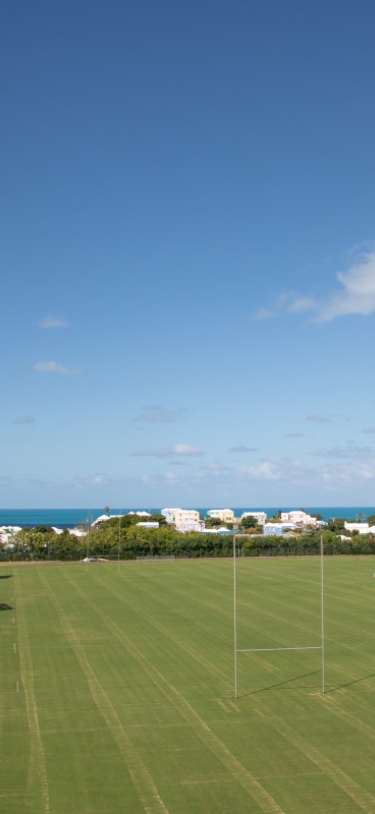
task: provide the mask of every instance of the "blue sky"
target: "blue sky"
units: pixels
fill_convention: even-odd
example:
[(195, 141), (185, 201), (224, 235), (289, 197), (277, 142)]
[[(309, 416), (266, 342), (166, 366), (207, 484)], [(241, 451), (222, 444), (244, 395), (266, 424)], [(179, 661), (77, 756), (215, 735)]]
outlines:
[(375, 301), (374, 107), (373, 100), (375, 9), (371, 2), (217, 2), (136, 2), (69, 0), (51, 3), (4, 2), (0, 13), (1, 107), (1, 194), (2, 364), (0, 503), (5, 507), (155, 506), (372, 505), (375, 485), (375, 398), (372, 378)]

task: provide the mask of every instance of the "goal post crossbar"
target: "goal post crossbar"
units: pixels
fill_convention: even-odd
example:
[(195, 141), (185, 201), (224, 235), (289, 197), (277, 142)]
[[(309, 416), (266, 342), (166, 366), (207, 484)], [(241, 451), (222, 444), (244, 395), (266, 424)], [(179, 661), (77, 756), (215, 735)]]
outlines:
[(255, 648), (237, 649), (236, 653), (255, 652), (267, 652), (274, 651), (307, 650), (321, 650), (323, 646), (319, 645), (320, 646), (310, 646), (288, 647), (262, 648)]
[(323, 537), (321, 534), (320, 547), (320, 578), (321, 600), (321, 644), (318, 646), (277, 647), (271, 648), (253, 648), (239, 649), (237, 646), (237, 588), (236, 565), (237, 554), (236, 547), (236, 536), (234, 533), (233, 538), (233, 607), (234, 611), (233, 615), (234, 631), (234, 696), (236, 700), (238, 696), (238, 672), (237, 657), (238, 653), (288, 651), (311, 650), (321, 650), (322, 693), (325, 693), (325, 646), (324, 623), (324, 558)]

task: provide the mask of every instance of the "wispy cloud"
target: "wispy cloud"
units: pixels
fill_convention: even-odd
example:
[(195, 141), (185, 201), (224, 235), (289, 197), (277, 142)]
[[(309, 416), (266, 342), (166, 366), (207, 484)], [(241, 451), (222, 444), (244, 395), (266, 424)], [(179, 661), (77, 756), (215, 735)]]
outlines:
[(336, 459), (346, 459), (359, 460), (361, 461), (371, 459), (375, 462), (375, 450), (370, 447), (360, 447), (352, 445), (345, 447), (336, 447), (318, 450), (312, 453), (314, 455)]
[(239, 467), (237, 471), (248, 479), (257, 481), (260, 480), (271, 481), (280, 480), (284, 477), (282, 471), (277, 461), (268, 460), (270, 461), (264, 461), (253, 466)]
[(229, 452), (237, 453), (241, 453), (252, 452), (258, 451), (258, 448), (253, 447), (249, 447), (245, 445), (237, 445), (239, 446), (234, 446), (229, 449)]
[(326, 416), (320, 413), (312, 413), (306, 417), (306, 420), (311, 422), (320, 423), (331, 423), (331, 419), (330, 419)]
[(35, 419), (30, 416), (17, 416), (11, 423), (19, 426), (24, 425), (29, 425), (35, 422)]
[(145, 423), (171, 423), (184, 418), (186, 414), (186, 409), (182, 408), (179, 408), (175, 410), (171, 410), (165, 409), (160, 406), (151, 406), (149, 407), (145, 407), (146, 412), (140, 414), (133, 419), (134, 422)]
[(201, 456), (205, 454), (201, 448), (184, 443), (180, 443), (169, 447), (154, 449), (146, 448), (142, 450), (132, 452), (131, 457), (151, 457), (168, 459), (177, 456)]
[(370, 434), (375, 434), (375, 427), (373, 426), (366, 428), (363, 431), (363, 433)]
[(275, 309), (260, 307), (256, 312), (254, 316), (256, 320), (264, 320), (272, 318), (275, 316)]
[(39, 327), (45, 329), (52, 329), (65, 328), (69, 327), (69, 323), (64, 319), (54, 316), (48, 316), (41, 320), (38, 324)]
[(81, 369), (74, 369), (66, 367), (60, 364), (55, 361), (46, 361), (40, 360), (33, 366), (33, 370), (37, 372), (50, 374), (71, 375), (76, 375), (81, 373)]
[(310, 312), (316, 322), (327, 322), (341, 316), (356, 315), (367, 316), (375, 313), (375, 244), (370, 251), (362, 251), (346, 272), (340, 271), (336, 272), (337, 287), (329, 292), (324, 298), (313, 295), (290, 293), (280, 295), (270, 307), (262, 307), (254, 315), (256, 319), (264, 319), (274, 317), (281, 312), (288, 312), (293, 314), (306, 313)]
[(375, 310), (375, 248), (370, 252), (362, 253), (356, 262), (351, 266), (347, 272), (337, 272), (336, 276), (341, 288), (333, 292), (326, 302), (314, 303), (314, 310), (318, 311), (318, 321), (328, 321), (339, 316), (354, 314), (366, 316), (372, 314)]
[(290, 433), (285, 436), (288, 438), (296, 438), (305, 437), (304, 434), (305, 433)]
[(281, 311), (284, 310), (288, 302), (288, 295), (284, 293), (277, 295), (270, 307), (261, 307), (254, 313), (254, 318), (258, 320), (265, 320), (273, 318)]

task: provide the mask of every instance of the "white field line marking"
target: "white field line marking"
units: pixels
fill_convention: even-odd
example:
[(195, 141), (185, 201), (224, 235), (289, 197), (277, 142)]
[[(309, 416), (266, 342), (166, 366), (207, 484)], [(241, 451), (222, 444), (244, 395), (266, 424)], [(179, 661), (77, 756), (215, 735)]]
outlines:
[(317, 645), (313, 647), (250, 647), (245, 650), (237, 650), (237, 653), (268, 653), (272, 650), (322, 650), (321, 645)]
[[(229, 613), (222, 608), (222, 594), (214, 588), (208, 588), (209, 592), (212, 593), (217, 601), (214, 603), (205, 601), (205, 605), (217, 613), (223, 616), (227, 619), (231, 619), (232, 611)], [(265, 635), (264, 626), (259, 626), (254, 623), (254, 619), (252, 619), (251, 623), (243, 616), (240, 621), (250, 629), (252, 633), (260, 631), (263, 636)], [(191, 596), (188, 592), (184, 591), (179, 588), (175, 589), (175, 593), (188, 598), (189, 602), (191, 600)], [(160, 597), (153, 594), (145, 588), (144, 589), (148, 596), (153, 596), (158, 601), (167, 605), (168, 603)], [(282, 618), (272, 613), (262, 610), (262, 612), (273, 620), (276, 618)], [(237, 606), (246, 609), (248, 608), (247, 604), (241, 600), (238, 599)], [(278, 635), (278, 639), (285, 642), (285, 649), (287, 648), (288, 642), (284, 636)], [(294, 622), (294, 626), (297, 626), (299, 630), (303, 630), (306, 632), (304, 627)], [(257, 607), (253, 602), (249, 607), (257, 610)], [(194, 619), (195, 624), (199, 624), (202, 628), (204, 626)], [(100, 580), (100, 581), (108, 587), (108, 583), (105, 583)], [(286, 619), (281, 620), (287, 624)], [(266, 670), (266, 665), (261, 662)], [(272, 668), (269, 672), (275, 672)], [(320, 644), (316, 649), (320, 649)], [(192, 618), (190, 613), (188, 617)], [(190, 584), (194, 584), (192, 580)], [(240, 620), (239, 615), (237, 620)], [(118, 596), (122, 596), (119, 593)], [(290, 635), (289, 637), (288, 636), (290, 642)], [(291, 626), (290, 621), (289, 624)]]
[[(179, 647), (201, 666), (208, 666), (209, 671), (219, 680), (224, 682), (228, 692), (232, 692), (232, 686), (228, 679), (228, 675), (213, 663), (209, 661), (207, 657), (203, 659), (202, 654), (197, 653), (197, 651), (181, 638), (173, 633), (161, 623), (156, 620), (150, 613), (139, 607), (137, 610), (139, 616), (146, 620), (148, 624), (161, 633), (172, 642)], [(124, 604), (130, 608), (131, 602), (117, 589), (111, 586), (96, 574), (95, 578), (106, 590), (118, 599)], [(79, 591), (78, 585), (72, 583), (77, 591)]]
[[(16, 588), (18, 596), (18, 605), (20, 609), (18, 629), (19, 640), (21, 644), (19, 652), (19, 656), (21, 680), (25, 691), (25, 703), (30, 735), (30, 752), (28, 769), (27, 788), (26, 792), (31, 805), (37, 805), (33, 797), (41, 797), (42, 806), (40, 810), (45, 814), (49, 814), (50, 809), (48, 781), (44, 748), (41, 734), (34, 688), (34, 679), (33, 668), (29, 646), (25, 616), (22, 606), (22, 593), (19, 583), (19, 575), (16, 574)], [(19, 690), (19, 685), (17, 680), (17, 693)]]
[(15, 618), (13, 615), (12, 620), (12, 624), (15, 624)]
[[(165, 678), (154, 665), (150, 664), (143, 654), (101, 608), (100, 618), (118, 639), (122, 641), (128, 651), (141, 666), (148, 676), (181, 715), (204, 745), (213, 753), (218, 760), (255, 801), (265, 814), (286, 814), (276, 801), (250, 772), (230, 751), (225, 745), (212, 731), (181, 693), (171, 684)], [(94, 612), (98, 613), (97, 608), (82, 589), (75, 586), (77, 591), (92, 608)]]
[(132, 781), (146, 814), (169, 814), (167, 809), (159, 793), (151, 775), (133, 745), (115, 709), (97, 677), (82, 646), (76, 636), (75, 632), (50, 587), (45, 575), (41, 574), (41, 578), (67, 638), (87, 681), (92, 697), (107, 725), (122, 755)]
[[(139, 609), (139, 613), (151, 624), (159, 629), (179, 646), (187, 651), (185, 644), (177, 637), (173, 637), (169, 630), (166, 630), (149, 615), (144, 611)], [(264, 661), (261, 656), (254, 656), (254, 658), (263, 670), (273, 675), (277, 675), (281, 672), (279, 668), (270, 662)], [(220, 604), (205, 601), (205, 605), (218, 614), (223, 615), (226, 619), (231, 618), (232, 612), (229, 615)], [(211, 628), (199, 621), (190, 613), (182, 612), (180, 606), (177, 611), (182, 617), (191, 619), (195, 625), (207, 630), (211, 633)], [(169, 607), (169, 603), (160, 596), (150, 592), (148, 586), (142, 589), (149, 597), (153, 597), (157, 602)], [(174, 587), (174, 593), (180, 597), (185, 597), (191, 602), (191, 595), (187, 591)], [(261, 631), (264, 637), (264, 628), (254, 625), (254, 619), (250, 624), (247, 620), (241, 619), (253, 631)], [(190, 653), (191, 657), (197, 660), (200, 665), (203, 663), (202, 658), (198, 658), (196, 652), (190, 648)], [(215, 588), (209, 588), (209, 590), (215, 597), (219, 597), (222, 604), (222, 594), (218, 592)], [(285, 648), (281, 649), (288, 649), (288, 640), (278, 634), (278, 639), (285, 642)], [(123, 602), (126, 601), (124, 595), (116, 592), (116, 596)], [(108, 583), (99, 578), (99, 582), (113, 592), (109, 587)], [(186, 580), (190, 583), (196, 587), (196, 583), (191, 580)], [(215, 671), (215, 667), (211, 663), (210, 667), (211, 671)], [(227, 646), (227, 640), (223, 639), (225, 646)], [(321, 644), (315, 648), (321, 650)], [(219, 581), (218, 585), (222, 585), (221, 581)], [(159, 579), (158, 583), (163, 585)], [(253, 648), (251, 652), (256, 652)], [(227, 678), (226, 679), (226, 685), (228, 685)], [(275, 619), (274, 614), (271, 616)], [(245, 604), (240, 602), (238, 604)]]
[(339, 702), (336, 695), (331, 696), (326, 694), (324, 698), (325, 703), (330, 707), (330, 713), (341, 719), (347, 720), (349, 724), (360, 732), (375, 741), (375, 733), (374, 728), (358, 718), (355, 714), (342, 709), (339, 705)]
[(300, 751), (312, 762), (343, 791), (361, 808), (368, 814), (374, 814), (375, 808), (375, 797), (370, 793), (364, 789), (324, 754), (320, 752), (303, 738), (291, 727), (284, 720), (277, 716), (273, 716), (270, 722), (274, 729), (291, 744)]
[[(306, 756), (315, 762), (324, 773), (327, 762), (327, 773), (330, 778), (362, 808), (369, 814), (374, 814), (375, 810), (374, 806), (375, 798), (363, 789), (351, 778), (331, 761), (327, 761), (324, 755), (315, 750), (307, 743), (304, 744), (309, 751)], [(120, 599), (118, 592), (102, 580), (98, 580), (112, 593), (115, 593)], [(294, 734), (294, 730), (290, 730)]]
[(19, 692), (19, 682), (17, 679), (16, 684), (16, 692)]
[(15, 642), (13, 645), (13, 651), (15, 655), (17, 651), (17, 646)]

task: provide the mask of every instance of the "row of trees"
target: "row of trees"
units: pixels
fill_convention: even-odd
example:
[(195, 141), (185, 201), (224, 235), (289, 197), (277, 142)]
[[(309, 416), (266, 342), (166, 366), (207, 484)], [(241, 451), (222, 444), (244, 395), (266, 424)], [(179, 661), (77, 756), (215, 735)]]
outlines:
[[(50, 527), (42, 526), (31, 529), (23, 529), (14, 537), (14, 549), (0, 549), (0, 559), (5, 560), (78, 560), (89, 556), (113, 559), (120, 553), (121, 559), (134, 559), (141, 556), (212, 557), (230, 557), (233, 549), (233, 536), (194, 533), (181, 534), (166, 525), (154, 530), (145, 529), (127, 520), (128, 516), (120, 520), (114, 519), (101, 523), (85, 537), (78, 538), (66, 530), (57, 535)], [(237, 535), (237, 547), (244, 556), (308, 555), (320, 553), (320, 531), (307, 534), (302, 533), (296, 536)], [(325, 554), (375, 554), (375, 537), (371, 535), (358, 535), (349, 540), (341, 540), (340, 536), (331, 530), (325, 530), (323, 534)]]

